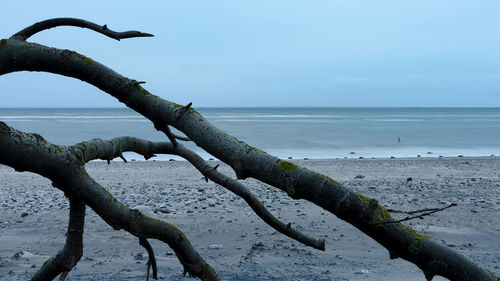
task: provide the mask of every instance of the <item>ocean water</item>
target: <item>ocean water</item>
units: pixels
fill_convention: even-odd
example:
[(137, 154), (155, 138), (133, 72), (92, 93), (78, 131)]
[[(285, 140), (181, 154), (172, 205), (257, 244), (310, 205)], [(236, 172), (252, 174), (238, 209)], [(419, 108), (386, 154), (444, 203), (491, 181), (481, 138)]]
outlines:
[[(468, 156), (481, 156), (500, 155), (500, 108), (200, 108), (196, 109), (211, 122), (228, 133), (251, 145), (282, 158), (316, 158), (401, 157), (430, 157), (463, 155)], [(128, 108), (90, 108), (24, 109), (0, 109), (0, 120), (15, 128), (28, 132), (36, 132), (51, 142), (65, 145), (95, 138), (107, 139), (128, 135), (156, 141), (166, 140), (165, 136), (157, 132), (148, 120)], [(194, 145), (190, 145), (205, 158), (212, 157)], [(160, 156), (156, 159), (165, 160), (170, 158), (179, 159), (171, 156)], [(141, 159), (138, 155), (128, 154), (129, 158)]]

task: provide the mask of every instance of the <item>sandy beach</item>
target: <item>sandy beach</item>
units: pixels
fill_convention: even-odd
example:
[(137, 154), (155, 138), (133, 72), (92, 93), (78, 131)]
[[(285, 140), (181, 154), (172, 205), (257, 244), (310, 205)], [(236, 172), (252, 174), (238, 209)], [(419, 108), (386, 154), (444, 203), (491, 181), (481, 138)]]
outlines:
[[(212, 182), (206, 183), (199, 172), (184, 161), (154, 161), (125, 163), (115, 160), (109, 165), (99, 161), (86, 165), (89, 174), (129, 207), (137, 206), (146, 213), (172, 223), (184, 232), (198, 251), (217, 271), (224, 280), (403, 280), (410, 281), (425, 280), (424, 275), (415, 265), (400, 259), (390, 260), (387, 250), (353, 227), (309, 202), (293, 200), (277, 189), (251, 179), (243, 180), (268, 207), (273, 214), (309, 235), (326, 239), (326, 251), (322, 252), (302, 245), (277, 232), (261, 221), (241, 199)], [(458, 157), (454, 158), (361, 159), (321, 160), (290, 160), (300, 165), (327, 175), (364, 195), (378, 199), (380, 203), (391, 209), (408, 210), (445, 206), (455, 202), (458, 206), (406, 223), (418, 230), (470, 257), (482, 264), (498, 276), (500, 271), (500, 157)], [(68, 203), (62, 192), (52, 187), (48, 180), (32, 173), (19, 173), (8, 167), (0, 165), (0, 280), (27, 280), (49, 256), (55, 254), (64, 245), (68, 210)], [(68, 276), (68, 280), (145, 280), (147, 254), (134, 237), (123, 231), (115, 231), (101, 220), (91, 209), (87, 208), (84, 239), (84, 253), (80, 262)], [(160, 278), (167, 280), (182, 280), (182, 267), (168, 245), (152, 240), (152, 244), (156, 253)], [(221, 164), (219, 170), (228, 175), (234, 175), (227, 165)], [(446, 280), (437, 276), (434, 280)], [(394, 217), (405, 217), (403, 213)]]

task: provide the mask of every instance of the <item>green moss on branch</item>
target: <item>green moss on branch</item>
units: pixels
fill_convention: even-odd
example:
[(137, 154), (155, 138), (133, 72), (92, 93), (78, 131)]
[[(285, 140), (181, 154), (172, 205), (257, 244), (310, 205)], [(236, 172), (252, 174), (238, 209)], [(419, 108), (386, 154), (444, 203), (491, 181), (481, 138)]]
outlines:
[(7, 39), (4, 39), (0, 40), (0, 53), (4, 52), (8, 47), (9, 45), (9, 41)]
[(290, 173), (295, 171), (300, 168), (299, 167), (291, 162), (285, 161), (281, 160), (283, 161), (279, 161), (278, 165), (280, 169), (286, 173)]

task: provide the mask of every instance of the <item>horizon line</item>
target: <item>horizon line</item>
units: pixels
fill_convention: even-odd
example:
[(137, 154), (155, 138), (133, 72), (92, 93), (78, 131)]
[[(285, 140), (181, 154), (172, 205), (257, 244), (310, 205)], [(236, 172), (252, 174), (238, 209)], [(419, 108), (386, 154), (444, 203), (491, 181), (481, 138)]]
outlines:
[[(331, 108), (398, 108), (437, 108), (453, 108), (457, 109), (464, 108), (462, 109), (471, 108), (478, 109), (482, 108), (487, 109), (500, 109), (500, 106), (201, 106), (197, 107), (192, 108), (207, 109), (281, 109), (290, 109), (294, 108), (297, 109), (305, 109), (309, 108), (313, 109), (320, 108), (326, 109)], [(20, 107), (14, 106), (10, 107), (0, 107), (0, 109), (127, 109), (134, 110), (126, 106), (115, 107), (93, 106), (86, 106), (80, 107), (70, 106), (66, 107), (62, 106), (18, 106)]]

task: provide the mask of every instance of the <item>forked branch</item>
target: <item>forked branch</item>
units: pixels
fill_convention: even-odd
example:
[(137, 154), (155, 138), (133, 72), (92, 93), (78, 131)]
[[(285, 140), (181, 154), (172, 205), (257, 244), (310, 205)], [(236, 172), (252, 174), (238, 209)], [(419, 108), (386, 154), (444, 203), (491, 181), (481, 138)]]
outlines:
[(203, 280), (220, 280), (217, 274), (213, 269), (196, 251), (184, 233), (172, 225), (160, 220), (149, 217), (136, 210), (132, 210), (117, 200), (104, 188), (87, 174), (84, 168), (84, 151), (74, 147), (62, 147), (51, 144), (37, 134), (27, 134), (14, 129), (0, 121), (0, 147), (9, 153), (0, 153), (0, 164), (5, 164), (18, 170), (34, 172), (51, 180), (54, 186), (70, 196), (78, 196), (81, 201), (93, 209), (104, 221), (115, 229), (123, 229), (137, 237), (158, 239), (168, 244), (174, 251), (184, 268), (184, 271)]
[(282, 222), (270, 213), (264, 205), (246, 186), (234, 179), (219, 172), (213, 167), (209, 165), (206, 161), (193, 151), (180, 144), (174, 145), (168, 142), (154, 142), (132, 137), (119, 137), (108, 141), (104, 141), (100, 139), (94, 139), (88, 142), (79, 143), (73, 146), (77, 150), (82, 151), (85, 156), (84, 163), (96, 159), (108, 160), (118, 157), (122, 152), (131, 151), (138, 153), (148, 158), (155, 154), (172, 154), (177, 155), (186, 159), (205, 176), (220, 185), (234, 193), (243, 199), (262, 220), (279, 232), (308, 246), (325, 251), (325, 243), (324, 239), (319, 239), (308, 236), (293, 228), (289, 225)]

